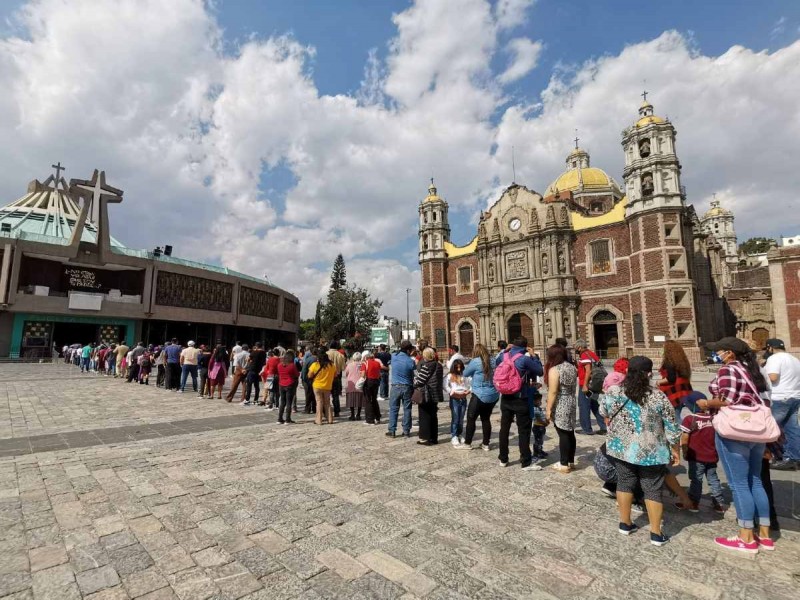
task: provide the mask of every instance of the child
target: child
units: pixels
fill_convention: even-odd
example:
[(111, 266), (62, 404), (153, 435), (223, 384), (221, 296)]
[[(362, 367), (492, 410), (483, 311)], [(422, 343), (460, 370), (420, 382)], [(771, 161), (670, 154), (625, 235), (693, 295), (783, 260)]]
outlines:
[(716, 469), (719, 460), (715, 446), (715, 431), (712, 425), (712, 416), (708, 410), (702, 410), (694, 403), (695, 413), (685, 416), (681, 423), (682, 434), (681, 443), (684, 459), (688, 460), (688, 473), (690, 481), (689, 494), (692, 503), (691, 507), (684, 507), (680, 502), (675, 504), (677, 508), (682, 509), (697, 510), (701, 496), (704, 475), (710, 485), (714, 511), (721, 514), (725, 512), (724, 498), (720, 481)]
[(460, 446), (463, 442), (461, 438), (463, 431), (463, 423), (467, 405), (467, 397), (471, 391), (470, 381), (462, 376), (465, 368), (464, 364), (460, 359), (456, 359), (451, 363), (450, 371), (445, 379), (445, 391), (450, 395), (451, 423), (451, 442), (453, 446)]
[(140, 367), (139, 376), (139, 384), (149, 385), (149, 378), (152, 367), (152, 356), (149, 350), (147, 350), (138, 358), (138, 363)]
[(542, 396), (538, 391), (534, 396), (533, 401), (533, 424), (532, 428), (533, 440), (533, 455), (534, 461), (546, 458), (549, 454), (543, 450), (543, 446), (547, 424), (545, 414), (541, 406)]

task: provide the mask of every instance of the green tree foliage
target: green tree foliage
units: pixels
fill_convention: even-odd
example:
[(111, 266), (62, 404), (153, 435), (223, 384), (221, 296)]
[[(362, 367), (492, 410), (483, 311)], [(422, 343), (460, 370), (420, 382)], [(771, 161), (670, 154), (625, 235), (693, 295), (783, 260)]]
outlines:
[(300, 339), (307, 341), (316, 341), (315, 335), (316, 335), (316, 319), (305, 319), (300, 321)]
[(325, 304), (319, 303), (321, 337), (328, 341), (344, 339), (348, 341), (352, 338), (361, 339), (368, 337), (371, 328), (377, 320), (382, 301), (372, 298), (366, 289), (354, 285), (348, 286), (346, 280), (346, 270), (343, 255), (338, 255), (334, 263), (331, 278), (331, 284)]
[(739, 246), (739, 251), (747, 255), (764, 253), (768, 251), (771, 245), (776, 243), (774, 239), (762, 237), (755, 237), (747, 240)]
[(331, 275), (331, 283), (329, 293), (329, 297), (333, 293), (347, 287), (346, 274), (346, 266), (342, 254), (338, 254), (334, 262)]

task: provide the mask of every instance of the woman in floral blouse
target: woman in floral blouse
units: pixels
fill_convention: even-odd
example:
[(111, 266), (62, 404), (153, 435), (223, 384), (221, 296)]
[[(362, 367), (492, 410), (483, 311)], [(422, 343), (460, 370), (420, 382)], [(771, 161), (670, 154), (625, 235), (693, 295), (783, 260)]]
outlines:
[(600, 407), (600, 413), (607, 419), (608, 430), (607, 453), (616, 468), (618, 479), (617, 497), (620, 517), (619, 532), (628, 536), (639, 529), (631, 520), (631, 509), (634, 489), (639, 483), (644, 493), (650, 528), (651, 545), (662, 546), (670, 540), (661, 530), (663, 507), (661, 493), (668, 464), (680, 462), (678, 446), (681, 431), (675, 419), (675, 412), (664, 393), (651, 387), (652, 360), (638, 355), (630, 360), (627, 373), (621, 385), (609, 388)]

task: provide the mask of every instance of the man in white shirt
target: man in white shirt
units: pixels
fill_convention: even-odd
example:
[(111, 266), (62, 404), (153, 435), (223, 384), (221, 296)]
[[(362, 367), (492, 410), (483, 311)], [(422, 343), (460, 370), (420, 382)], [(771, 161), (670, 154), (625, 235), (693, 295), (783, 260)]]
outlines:
[(454, 344), (448, 347), (449, 358), (446, 365), (447, 367), (447, 372), (449, 372), (452, 365), (455, 360), (461, 360), (466, 366), (467, 361), (463, 355), (459, 352), (459, 346)]
[[(245, 344), (239, 348), (239, 352), (235, 354), (232, 361), (233, 377), (231, 388), (226, 397), (226, 402), (231, 402), (240, 383), (244, 382), (247, 374), (246, 368), (250, 355), (249, 350), (249, 346)], [(246, 401), (245, 400), (246, 385), (242, 385), (242, 402)]]
[(189, 341), (186, 348), (182, 349), (179, 360), (182, 372), (179, 393), (184, 393), (188, 375), (191, 375), (193, 388), (197, 393), (197, 378), (198, 374), (197, 361), (200, 352), (195, 346), (195, 341)]
[(768, 339), (766, 343), (768, 358), (766, 362), (765, 369), (772, 385), (771, 401), (772, 414), (784, 433), (785, 439), (783, 460), (773, 464), (771, 468), (782, 470), (793, 470), (800, 467), (800, 425), (798, 421), (798, 409), (800, 409), (800, 360), (785, 351), (785, 346), (783, 341), (779, 339)]

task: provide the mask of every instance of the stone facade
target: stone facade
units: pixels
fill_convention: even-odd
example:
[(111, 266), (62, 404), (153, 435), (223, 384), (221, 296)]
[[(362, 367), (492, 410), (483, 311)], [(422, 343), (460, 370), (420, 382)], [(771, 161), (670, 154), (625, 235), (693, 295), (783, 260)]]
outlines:
[(498, 340), (524, 335), (535, 348), (543, 349), (557, 337), (584, 338), (605, 357), (635, 354), (659, 355), (665, 339), (678, 340), (696, 362), (702, 361), (700, 345), (732, 333), (734, 323), (723, 299), (725, 272), (722, 245), (703, 227), (680, 184), (680, 166), (675, 149), (675, 129), (670, 122), (654, 115), (651, 104), (644, 102), (637, 122), (622, 133), (625, 158), (624, 189), (601, 170), (591, 166), (589, 154), (577, 146), (566, 158), (566, 170), (542, 194), (513, 183), (480, 218), (477, 236), (463, 248), (451, 244), (446, 204), (432, 184), (427, 197), (419, 204), (420, 262), (422, 273), (422, 335), (439, 350), (455, 342), (468, 355), (477, 341), (493, 348)]
[(787, 349), (796, 354), (800, 353), (800, 246), (772, 248), (768, 253), (769, 263), (769, 275), (776, 334), (780, 338), (784, 340)]

